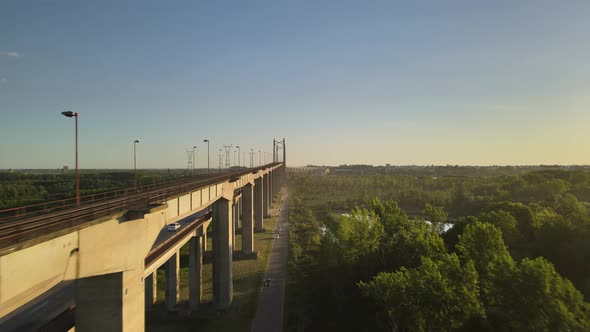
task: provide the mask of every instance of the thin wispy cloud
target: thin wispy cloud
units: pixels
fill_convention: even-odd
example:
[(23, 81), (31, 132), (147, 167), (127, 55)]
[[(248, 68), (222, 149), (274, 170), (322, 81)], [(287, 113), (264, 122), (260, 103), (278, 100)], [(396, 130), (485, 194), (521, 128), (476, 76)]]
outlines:
[(24, 55), (25, 54), (17, 52), (11, 51), (0, 51), (0, 56), (15, 57), (23, 57)]

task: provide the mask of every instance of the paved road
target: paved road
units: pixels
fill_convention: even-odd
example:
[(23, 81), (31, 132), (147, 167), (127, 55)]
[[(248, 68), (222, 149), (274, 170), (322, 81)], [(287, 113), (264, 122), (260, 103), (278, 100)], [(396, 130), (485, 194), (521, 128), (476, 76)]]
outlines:
[(20, 308), (8, 315), (0, 319), (0, 331), (19, 331), (36, 331), (47, 324), (51, 320), (67, 310), (74, 305), (74, 292), (75, 288), (73, 280), (60, 283), (36, 299), (32, 301), (25, 306)]
[(283, 317), (284, 303), (285, 281), (287, 273), (288, 245), (287, 220), (288, 215), (287, 198), (288, 195), (285, 189), (282, 196), (282, 200), (280, 204), (280, 214), (277, 226), (282, 226), (279, 239), (274, 239), (269, 261), (265, 275), (265, 279), (270, 278), (273, 284), (269, 287), (263, 286), (260, 293), (257, 312), (252, 324), (252, 332), (277, 332), (283, 330)]

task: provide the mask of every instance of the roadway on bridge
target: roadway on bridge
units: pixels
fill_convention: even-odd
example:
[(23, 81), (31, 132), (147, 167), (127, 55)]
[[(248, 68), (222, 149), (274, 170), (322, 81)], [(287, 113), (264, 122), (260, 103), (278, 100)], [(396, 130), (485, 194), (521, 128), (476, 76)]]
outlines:
[(251, 332), (275, 332), (283, 330), (284, 302), (287, 271), (288, 249), (288, 236), (287, 223), (288, 217), (287, 198), (288, 194), (285, 188), (282, 196), (282, 200), (280, 204), (280, 212), (277, 227), (281, 227), (279, 239), (275, 239), (274, 241), (264, 279), (270, 278), (272, 282), (271, 286), (262, 286), (259, 298), (257, 312), (252, 324)]
[[(75, 287), (73, 281), (64, 281), (54, 287), (25, 306), (18, 309), (0, 320), (0, 331), (13, 332), (37, 331), (44, 326), (50, 321), (65, 311), (69, 308), (74, 306), (74, 295)], [(33, 266), (30, 273), (34, 273), (34, 268)]]

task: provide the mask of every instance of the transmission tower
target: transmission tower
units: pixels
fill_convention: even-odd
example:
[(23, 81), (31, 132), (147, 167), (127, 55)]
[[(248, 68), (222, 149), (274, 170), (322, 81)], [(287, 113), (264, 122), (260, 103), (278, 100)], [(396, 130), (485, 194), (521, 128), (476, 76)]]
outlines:
[(229, 144), (231, 145), (223, 145), (223, 146), (225, 150), (225, 168), (227, 168), (229, 169), (231, 165), (230, 159), (230, 155), (231, 149), (233, 145), (234, 144)]
[(187, 157), (187, 168), (188, 172), (192, 172), (193, 170), (193, 151), (189, 150), (186, 151)]

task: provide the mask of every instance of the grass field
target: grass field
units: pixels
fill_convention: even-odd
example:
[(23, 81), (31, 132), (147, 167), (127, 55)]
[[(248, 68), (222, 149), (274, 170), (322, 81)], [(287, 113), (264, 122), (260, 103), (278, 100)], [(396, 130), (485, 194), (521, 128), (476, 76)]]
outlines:
[[(212, 266), (210, 257), (212, 245), (212, 237), (208, 236), (207, 251), (204, 255), (203, 274), (203, 303), (197, 312), (191, 313), (188, 309), (188, 244), (180, 250), (180, 300), (177, 313), (167, 313), (163, 306), (165, 277), (163, 268), (158, 270), (158, 302), (151, 311), (146, 312), (146, 331), (154, 332), (165, 331), (250, 331), (251, 322), (256, 312), (259, 291), (262, 286), (263, 277), (269, 258), (278, 211), (275, 204), (275, 208), (269, 209), (272, 217), (264, 219), (264, 227), (266, 231), (255, 233), (255, 250), (258, 254), (258, 258), (240, 259), (233, 259), (233, 303), (229, 309), (222, 311), (214, 309), (212, 303)], [(241, 251), (241, 228), (236, 231), (236, 249)]]

